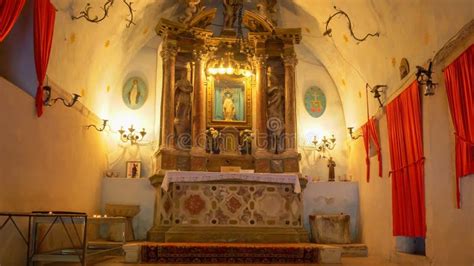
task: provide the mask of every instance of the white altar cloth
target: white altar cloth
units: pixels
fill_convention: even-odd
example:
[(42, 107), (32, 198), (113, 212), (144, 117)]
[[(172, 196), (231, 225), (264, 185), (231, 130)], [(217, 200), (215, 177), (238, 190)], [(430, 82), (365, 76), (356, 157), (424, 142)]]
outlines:
[(212, 172), (184, 171), (168, 171), (165, 175), (161, 187), (163, 190), (168, 191), (170, 183), (183, 182), (203, 182), (207, 181), (228, 180), (240, 180), (260, 182), (275, 183), (293, 184), (295, 193), (301, 193), (301, 188), (299, 180), (297, 174), (286, 174), (264, 173), (252, 173)]

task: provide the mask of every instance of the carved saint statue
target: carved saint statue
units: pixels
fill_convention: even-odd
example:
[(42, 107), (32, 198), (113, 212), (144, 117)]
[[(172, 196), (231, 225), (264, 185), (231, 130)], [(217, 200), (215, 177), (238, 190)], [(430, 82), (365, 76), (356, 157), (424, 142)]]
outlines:
[(223, 0), (224, 10), (224, 28), (233, 28), (234, 25), (237, 19), (238, 14), (239, 10), (243, 5), (243, 0)]
[(179, 17), (179, 21), (185, 24), (189, 23), (192, 19), (197, 13), (205, 8), (200, 4), (201, 0), (185, 0), (186, 4), (186, 8), (183, 16)]
[(336, 164), (333, 160), (332, 157), (329, 157), (327, 166), (329, 169), (328, 181), (333, 182), (331, 181), (335, 181), (335, 168)]
[(275, 27), (277, 24), (277, 20), (276, 16), (277, 12), (277, 8), (276, 3), (277, 5), (277, 0), (259, 0), (256, 6), (257, 8), (258, 13), (263, 16), (268, 18), (274, 25)]
[(191, 94), (193, 90), (193, 86), (189, 80), (187, 80), (187, 75), (184, 70), (181, 74), (180, 79), (176, 82), (174, 90), (175, 92), (175, 101), (176, 105), (175, 110), (175, 116), (174, 123), (176, 134), (178, 138), (183, 134), (188, 133), (190, 129), (191, 101)]
[(230, 92), (227, 87), (224, 94), (223, 107), (223, 112), (224, 120), (227, 121), (231, 121), (235, 120), (235, 113), (236, 115), (235, 107), (231, 92)]
[(270, 151), (274, 152), (277, 154), (283, 152), (283, 144), (282, 135), (285, 127), (284, 120), (284, 92), (283, 88), (280, 84), (277, 76), (269, 70), (267, 85), (268, 83), (267, 100), (267, 116), (268, 120), (267, 125), (270, 135)]

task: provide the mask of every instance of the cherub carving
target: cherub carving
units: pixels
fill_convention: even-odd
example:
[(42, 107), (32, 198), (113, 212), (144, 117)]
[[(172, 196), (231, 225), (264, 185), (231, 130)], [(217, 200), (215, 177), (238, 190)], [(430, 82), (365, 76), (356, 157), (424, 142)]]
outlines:
[(183, 16), (179, 17), (179, 21), (183, 23), (184, 24), (188, 24), (197, 13), (205, 8), (204, 6), (201, 6), (201, 0), (185, 0), (186, 4), (186, 8)]
[(277, 0), (259, 0), (259, 1), (256, 6), (257, 8), (258, 13), (263, 16), (268, 18), (276, 27), (277, 24), (277, 17), (276, 19), (277, 8), (276, 3), (277, 5)]
[(234, 25), (237, 19), (239, 10), (242, 6), (243, 4), (243, 0), (223, 0), (224, 10), (224, 27), (227, 28), (233, 28)]

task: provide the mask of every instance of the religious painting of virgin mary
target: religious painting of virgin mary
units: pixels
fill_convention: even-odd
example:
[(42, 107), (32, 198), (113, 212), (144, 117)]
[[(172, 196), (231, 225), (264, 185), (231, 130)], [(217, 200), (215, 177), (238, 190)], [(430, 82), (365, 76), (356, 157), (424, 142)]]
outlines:
[(219, 128), (232, 127), (244, 129), (252, 127), (252, 89), (251, 78), (220, 75), (218, 76), (208, 78), (207, 85), (207, 103), (206, 118), (208, 127), (215, 127)]
[(245, 121), (245, 84), (241, 81), (237, 80), (225, 79), (216, 79), (215, 84), (214, 94), (213, 119), (215, 121), (231, 121), (238, 122)]
[(138, 109), (143, 106), (147, 98), (148, 94), (148, 90), (145, 82), (141, 78), (137, 77), (130, 77), (126, 82), (123, 87), (122, 93), (122, 97), (123, 101), (127, 107), (134, 110)]

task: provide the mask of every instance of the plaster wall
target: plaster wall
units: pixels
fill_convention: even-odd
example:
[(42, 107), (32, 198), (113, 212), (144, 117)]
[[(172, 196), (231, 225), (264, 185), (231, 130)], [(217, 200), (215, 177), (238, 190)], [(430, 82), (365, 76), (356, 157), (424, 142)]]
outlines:
[[(2, 103), (0, 110), (0, 123), (2, 127), (0, 135), (0, 211), (9, 211), (57, 210), (86, 212), (90, 214), (97, 213), (100, 208), (101, 177), (106, 167), (105, 148), (103, 136), (94, 130), (85, 130), (85, 125), (96, 123), (97, 119), (78, 103), (74, 108), (67, 108), (60, 104), (45, 108), (45, 112), (41, 118), (37, 118), (34, 109), (34, 98), (0, 76), (0, 96)], [(25, 246), (18, 234), (14, 230), (13, 225), (9, 224), (0, 232), (0, 265), (25, 265)], [(20, 226), (26, 225), (20, 221)]]
[(33, 18), (33, 1), (27, 1), (14, 26), (4, 41), (0, 43), (0, 75), (4, 77), (30, 95), (35, 96), (36, 94), (37, 82), (34, 58)]
[[(155, 117), (160, 105), (157, 101), (156, 93), (157, 89), (157, 64), (156, 60), (157, 56), (157, 49), (144, 46), (129, 63), (122, 73), (120, 82), (109, 91), (107, 96), (110, 103), (108, 114), (104, 118), (110, 119), (110, 130), (107, 134), (107, 143), (109, 171), (116, 173), (121, 177), (125, 177), (126, 161), (142, 161), (141, 177), (149, 177), (152, 173), (152, 158), (159, 133), (155, 124), (156, 120)], [(148, 89), (148, 96), (143, 106), (138, 109), (134, 110), (127, 107), (123, 100), (122, 94), (124, 84), (130, 77), (139, 77), (145, 82)], [(135, 145), (131, 145), (130, 142), (125, 143), (119, 140), (120, 136), (117, 130), (123, 127), (126, 131), (132, 124), (138, 133), (144, 127), (147, 133), (144, 139)]]
[(401, 263), (411, 262), (420, 265), (424, 264), (441, 265), (471, 265), (474, 261), (472, 250), (474, 246), (474, 233), (472, 229), (472, 222), (474, 218), (474, 176), (469, 176), (461, 179), (462, 203), (462, 209), (455, 209), (455, 177), (454, 132), (449, 111), (445, 87), (442, 73), (442, 69), (458, 56), (473, 42), (472, 33), (448, 58), (435, 64), (433, 80), (440, 82), (434, 96), (428, 97), (422, 96), (423, 128), (423, 141), (425, 160), (425, 197), (427, 230), (426, 243), (426, 257), (418, 256), (406, 256), (395, 251), (395, 239), (392, 235), (391, 190), (391, 179), (387, 176), (390, 169), (390, 159), (386, 116), (382, 113), (379, 122), (379, 134), (381, 141), (383, 164), (383, 178), (377, 177), (377, 156), (371, 157), (371, 180), (369, 184), (365, 180), (365, 165), (361, 159), (365, 154), (362, 140), (352, 141), (349, 159), (349, 172), (359, 179), (360, 189), (360, 206), (362, 241), (368, 245), (370, 254)]
[[(313, 1), (301, 0), (280, 1), (281, 25), (285, 27), (301, 27), (303, 36), (302, 43), (308, 46), (319, 60), (324, 64), (334, 81), (341, 97), (347, 126), (358, 127), (364, 123), (366, 119), (365, 85), (387, 84), (389, 88), (386, 95), (394, 93), (398, 87), (399, 68), (400, 61), (404, 56), (410, 62), (411, 72), (416, 71), (415, 65), (425, 65), (430, 58), (464, 25), (473, 19), (473, 8), (472, 1), (466, 0), (444, 1), (446, 0), (392, 1), (352, 0), (318, 1), (316, 6)], [(323, 35), (328, 17), (336, 12), (333, 6), (345, 11), (351, 20), (354, 34), (362, 39), (367, 33), (379, 32), (380, 37), (368, 37), (364, 42), (359, 42), (352, 37), (348, 27), (348, 21), (344, 16), (340, 15), (333, 18), (329, 26), (332, 30), (332, 37)], [(370, 110), (372, 115), (377, 109), (377, 102), (369, 101)]]
[[(347, 166), (347, 150), (346, 139), (347, 135), (342, 104), (340, 100), (338, 92), (332, 79), (329, 75), (325, 68), (311, 52), (303, 45), (296, 47), (298, 59), (296, 83), (296, 98), (298, 141), (299, 151), (302, 157), (300, 164), (301, 173), (305, 176), (321, 180), (328, 180), (328, 175), (327, 158), (321, 158), (320, 153), (316, 151), (312, 142), (315, 135), (320, 141), (323, 136), (330, 137), (333, 133), (337, 142), (335, 148), (327, 153), (325, 157), (332, 156), (336, 163), (335, 174), (337, 178), (346, 174)], [(325, 93), (326, 99), (326, 109), (322, 116), (315, 118), (310, 115), (306, 110), (304, 100), (306, 90), (313, 86), (319, 87)]]

